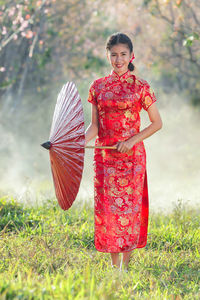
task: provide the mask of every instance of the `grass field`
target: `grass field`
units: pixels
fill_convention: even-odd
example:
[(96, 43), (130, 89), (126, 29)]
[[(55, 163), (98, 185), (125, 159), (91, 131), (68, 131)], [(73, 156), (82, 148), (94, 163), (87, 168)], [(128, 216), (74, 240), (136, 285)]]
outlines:
[(100, 299), (104, 300), (111, 299), (170, 299), (175, 300), (186, 299), (191, 300), (200, 298), (199, 282), (200, 274), (200, 219), (199, 214), (200, 210), (186, 209), (179, 203), (172, 212), (166, 215), (151, 213), (149, 221), (149, 233), (147, 247), (133, 251), (130, 264), (130, 269), (128, 273), (120, 272), (111, 268), (110, 255), (95, 251), (93, 240), (94, 231), (93, 224), (93, 210), (89, 205), (81, 206), (75, 202), (69, 211), (62, 211), (55, 202), (49, 201), (39, 207), (28, 207), (17, 204), (14, 200), (10, 201), (5, 198), (0, 198), (0, 299)]

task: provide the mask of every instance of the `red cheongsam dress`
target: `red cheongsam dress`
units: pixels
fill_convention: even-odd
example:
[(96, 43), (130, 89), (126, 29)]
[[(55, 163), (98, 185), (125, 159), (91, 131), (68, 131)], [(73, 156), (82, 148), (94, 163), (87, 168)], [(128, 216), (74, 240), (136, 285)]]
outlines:
[[(95, 247), (98, 251), (105, 252), (126, 252), (138, 248), (145, 247), (147, 240), (148, 218), (149, 211), (148, 202), (148, 194), (146, 164), (146, 154), (143, 141), (134, 145), (132, 149), (127, 153), (122, 153), (116, 150), (106, 149), (95, 149), (94, 156), (94, 218), (95, 232), (94, 239)], [(137, 77), (129, 71), (120, 76), (113, 71), (108, 76), (95, 80), (90, 87), (88, 101), (98, 107), (99, 129), (95, 145), (106, 146), (115, 145), (120, 141), (124, 141), (137, 134), (140, 130), (140, 112), (142, 108), (146, 110), (157, 100), (154, 93), (146, 81)]]

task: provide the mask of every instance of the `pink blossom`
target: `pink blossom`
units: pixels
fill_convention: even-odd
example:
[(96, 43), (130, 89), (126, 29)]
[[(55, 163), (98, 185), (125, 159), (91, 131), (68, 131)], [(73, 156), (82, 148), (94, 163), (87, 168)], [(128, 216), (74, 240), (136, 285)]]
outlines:
[(17, 40), (18, 39), (18, 35), (16, 33), (13, 37), (14, 40)]
[(26, 34), (26, 38), (29, 39), (31, 39), (33, 36), (33, 32), (30, 30), (28, 30)]
[(21, 25), (20, 30), (22, 31), (26, 28), (28, 27), (29, 22), (27, 21), (23, 21), (23, 23)]
[(6, 68), (5, 70), (5, 67), (0, 67), (0, 72), (5, 72)]
[(6, 35), (7, 34), (7, 30), (5, 26), (3, 26), (2, 35)]
[(14, 7), (13, 7), (9, 10), (8, 15), (10, 17), (12, 17), (15, 13), (16, 8)]
[(42, 3), (42, 1), (37, 1), (36, 4), (38, 6), (40, 6)]
[(17, 18), (12, 22), (14, 26), (15, 25), (19, 22), (18, 21)]

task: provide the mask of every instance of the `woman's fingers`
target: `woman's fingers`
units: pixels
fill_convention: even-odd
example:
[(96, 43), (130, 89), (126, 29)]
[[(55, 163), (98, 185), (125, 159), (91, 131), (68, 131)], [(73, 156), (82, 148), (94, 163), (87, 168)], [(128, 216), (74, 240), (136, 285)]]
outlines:
[(123, 153), (128, 152), (133, 148), (133, 144), (128, 140), (126, 141), (118, 142), (117, 147), (117, 149), (118, 151)]
[(117, 150), (120, 152), (124, 153), (130, 150), (126, 147), (125, 142), (119, 142), (117, 145)]

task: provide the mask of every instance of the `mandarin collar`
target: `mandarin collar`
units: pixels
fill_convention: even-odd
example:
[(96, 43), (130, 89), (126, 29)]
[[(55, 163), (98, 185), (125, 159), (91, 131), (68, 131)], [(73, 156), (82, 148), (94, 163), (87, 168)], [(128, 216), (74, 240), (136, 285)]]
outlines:
[(123, 81), (127, 79), (132, 75), (130, 70), (129, 70), (123, 74), (119, 76), (114, 70), (112, 70), (110, 76), (111, 74), (111, 76), (114, 80), (118, 80)]

